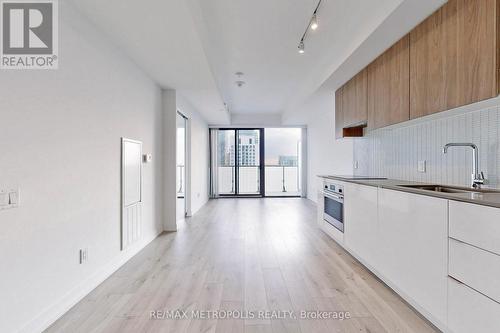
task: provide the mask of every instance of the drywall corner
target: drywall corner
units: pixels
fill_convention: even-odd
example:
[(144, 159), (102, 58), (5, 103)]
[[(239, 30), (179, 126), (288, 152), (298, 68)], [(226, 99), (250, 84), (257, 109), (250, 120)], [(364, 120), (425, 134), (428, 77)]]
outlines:
[(163, 186), (163, 196), (164, 200), (163, 211), (163, 223), (165, 231), (177, 231), (176, 218), (176, 193), (175, 189), (176, 179), (176, 125), (177, 103), (176, 90), (162, 90), (162, 110), (163, 138), (162, 142), (163, 148), (163, 169), (164, 173)]

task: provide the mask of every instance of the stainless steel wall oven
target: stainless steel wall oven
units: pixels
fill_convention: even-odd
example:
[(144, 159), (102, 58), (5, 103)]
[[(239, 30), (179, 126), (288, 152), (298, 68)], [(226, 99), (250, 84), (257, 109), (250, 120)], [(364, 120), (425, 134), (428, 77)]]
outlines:
[(323, 196), (324, 204), (323, 219), (337, 229), (342, 232), (344, 232), (344, 188), (342, 185), (329, 181), (325, 181), (323, 188)]

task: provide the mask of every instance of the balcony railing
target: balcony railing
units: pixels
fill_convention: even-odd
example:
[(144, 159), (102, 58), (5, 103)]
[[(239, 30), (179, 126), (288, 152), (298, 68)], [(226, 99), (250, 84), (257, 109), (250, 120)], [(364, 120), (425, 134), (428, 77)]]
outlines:
[(299, 168), (296, 166), (269, 166), (269, 165), (265, 167), (265, 188), (267, 196), (301, 196), (300, 183), (300, 179)]
[[(259, 166), (239, 166), (239, 194), (260, 194), (260, 179)], [(220, 194), (235, 194), (236, 188), (236, 183), (235, 168), (232, 166), (224, 166), (222, 167), (218, 167), (218, 188)]]
[[(300, 184), (300, 176), (298, 166), (293, 166), (289, 167), (285, 166), (265, 166), (265, 188), (267, 196), (297, 196), (301, 195)], [(260, 175), (258, 166), (239, 166), (239, 194), (256, 194), (260, 193)], [(218, 188), (220, 194), (235, 194), (236, 184), (235, 168), (232, 166), (222, 166), (218, 168)]]

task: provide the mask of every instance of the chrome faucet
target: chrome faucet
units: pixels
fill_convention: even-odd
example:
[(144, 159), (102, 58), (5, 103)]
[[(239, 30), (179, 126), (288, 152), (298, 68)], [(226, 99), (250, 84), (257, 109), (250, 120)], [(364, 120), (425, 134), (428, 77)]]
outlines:
[(471, 187), (474, 188), (480, 188), (484, 183), (485, 185), (485, 180), (484, 173), (478, 171), (478, 159), (479, 161), (478, 152), (478, 148), (475, 144), (471, 143), (447, 143), (443, 148), (443, 153), (446, 154), (449, 147), (468, 147), (472, 148), (472, 164)]

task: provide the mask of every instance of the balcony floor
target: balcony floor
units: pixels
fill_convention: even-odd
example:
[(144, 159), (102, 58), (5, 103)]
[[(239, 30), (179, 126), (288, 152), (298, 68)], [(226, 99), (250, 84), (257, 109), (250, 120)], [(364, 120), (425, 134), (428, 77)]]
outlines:
[[(161, 235), (79, 303), (47, 330), (47, 332), (324, 332), (433, 332), (435, 330), (393, 292), (378, 280), (359, 263), (316, 227), (316, 209), (311, 201), (295, 198), (212, 200), (193, 217), (185, 220), (177, 233), (165, 233)], [(292, 310), (299, 314), (301, 310), (348, 311), (353, 317), (342, 321), (331, 319), (314, 320), (286, 319), (179, 319), (150, 320), (150, 311), (163, 311), (176, 309), (191, 310)]]

